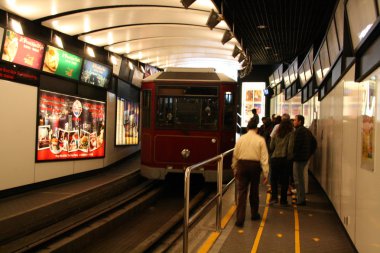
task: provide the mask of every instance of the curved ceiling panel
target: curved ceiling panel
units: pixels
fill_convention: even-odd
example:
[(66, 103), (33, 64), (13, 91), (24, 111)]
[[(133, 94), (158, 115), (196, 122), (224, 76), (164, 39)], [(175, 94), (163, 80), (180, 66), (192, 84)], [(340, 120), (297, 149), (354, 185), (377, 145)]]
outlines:
[(198, 68), (199, 67), (205, 67), (210, 66), (213, 68), (225, 68), (223, 67), (227, 66), (230, 68), (239, 68), (240, 64), (235, 61), (225, 60), (217, 58), (188, 58), (184, 59), (181, 59), (170, 61), (162, 65), (160, 65), (160, 68), (175, 67), (193, 67), (194, 62), (197, 63)]
[[(45, 19), (51, 16), (59, 15), (63, 13), (71, 12), (84, 11), (88, 9), (104, 7), (121, 6), (142, 6), (146, 5), (155, 6), (164, 6), (183, 7), (179, 0), (123, 0), (82, 0), (78, 1), (70, 0), (72, 1), (44, 0), (9, 0), (5, 1), (0, 1), (0, 8), (7, 11), (11, 12), (31, 20), (41, 19)], [(215, 7), (210, 0), (197, 0), (192, 4), (190, 8), (193, 9), (208, 11)]]
[[(215, 40), (211, 39), (198, 38), (180, 37), (158, 37), (156, 38), (149, 38), (127, 42), (118, 43), (110, 46), (106, 46), (105, 49), (118, 54), (122, 54), (126, 53), (129, 56), (130, 53), (137, 53), (142, 50), (152, 48), (156, 48), (174, 46), (188, 46), (192, 47), (194, 46), (205, 47), (209, 47), (218, 49), (222, 48), (220, 41)], [(234, 46), (233, 42), (229, 42), (224, 45), (224, 48), (232, 51)]]
[[(135, 7), (104, 8), (57, 17), (42, 22), (43, 25), (53, 29), (73, 36), (82, 34), (107, 28), (136, 24), (153, 24), (157, 23), (188, 24), (203, 26), (206, 24), (209, 14), (207, 11), (183, 9), (185, 8), (155, 6), (154, 8), (147, 6), (139, 6)], [(228, 29), (227, 25), (223, 22), (221, 22), (215, 27), (224, 29)]]
[(185, 54), (183, 53), (200, 53), (205, 55), (212, 54), (216, 54), (230, 56), (232, 55), (232, 50), (226, 49), (220, 49), (207, 47), (191, 46), (173, 46), (171, 47), (163, 47), (147, 49), (139, 51), (139, 52), (131, 53), (130, 52), (129, 57), (133, 59), (138, 59), (139, 55), (140, 52), (141, 52), (142, 55), (149, 55), (150, 58), (160, 57), (162, 55)]
[(164, 33), (164, 35), (170, 37), (187, 37), (212, 38), (216, 39), (220, 41), (222, 37), (225, 30), (217, 29), (213, 29), (212, 31), (207, 27), (200, 26), (196, 25), (178, 24), (145, 24), (141, 25), (133, 25), (114, 28), (108, 29), (79, 36), (78, 38), (83, 41), (97, 46), (101, 46), (110, 45), (121, 42), (127, 42), (129, 41), (147, 38), (162, 37)]
[(178, 61), (185, 59), (197, 58), (200, 59), (205, 58), (209, 59), (212, 58), (217, 59), (221, 59), (233, 61), (234, 60), (232, 56), (231, 55), (215, 54), (211, 54), (193, 53), (184, 53), (182, 54), (174, 54), (163, 57), (158, 57), (160, 56), (144, 59), (142, 59), (141, 62), (150, 64), (151, 65), (159, 66), (159, 67), (169, 62)]

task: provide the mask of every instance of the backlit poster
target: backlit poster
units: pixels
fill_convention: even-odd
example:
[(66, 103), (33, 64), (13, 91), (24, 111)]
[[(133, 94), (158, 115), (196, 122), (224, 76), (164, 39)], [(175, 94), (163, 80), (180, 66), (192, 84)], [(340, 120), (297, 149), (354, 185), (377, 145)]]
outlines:
[(81, 70), (82, 58), (72, 54), (65, 51), (51, 46), (47, 46), (47, 50), (45, 54), (44, 64), (43, 67), (43, 71), (64, 77), (76, 80), (79, 80), (80, 70)]
[(85, 83), (100, 87), (106, 88), (110, 79), (111, 72), (111, 68), (107, 66), (93, 62), (88, 60), (84, 60), (83, 68), (81, 76), (81, 81)]
[(39, 93), (39, 108), (38, 112), (39, 116), (38, 124), (37, 155), (37, 161), (76, 159), (95, 158), (104, 157), (105, 151), (105, 103), (97, 101), (41, 90)]
[(252, 109), (256, 109), (256, 111), (260, 118), (259, 123), (259, 127), (262, 123), (261, 118), (265, 116), (265, 98), (263, 92), (265, 88), (265, 82), (243, 82), (242, 89), (242, 113), (241, 111), (242, 119), (241, 124), (243, 127), (247, 126), (248, 122), (253, 115), (252, 113)]
[(139, 137), (138, 139), (139, 133), (139, 103), (135, 102), (121, 98), (117, 98), (117, 102), (116, 131), (116, 145), (135, 145), (139, 143)]
[(375, 136), (375, 132), (376, 98), (375, 88), (376, 84), (376, 80), (369, 80), (361, 82), (361, 86), (362, 110), (361, 116), (362, 121), (361, 128), (362, 141), (361, 164), (361, 168), (369, 170), (374, 172), (374, 158)]
[(5, 36), (4, 46), (3, 49), (2, 60), (10, 62), (39, 70), (41, 67), (44, 50), (44, 44), (38, 41), (16, 33), (7, 29)]

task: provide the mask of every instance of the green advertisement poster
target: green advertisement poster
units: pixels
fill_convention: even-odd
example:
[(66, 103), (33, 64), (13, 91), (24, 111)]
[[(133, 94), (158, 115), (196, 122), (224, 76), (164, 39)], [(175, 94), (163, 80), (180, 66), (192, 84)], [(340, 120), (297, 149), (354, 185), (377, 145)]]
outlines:
[(63, 50), (50, 46), (48, 46), (46, 53), (43, 67), (43, 71), (51, 73), (68, 78), (72, 79), (79, 80), (80, 71), (82, 62), (82, 58), (75, 55), (69, 53)]

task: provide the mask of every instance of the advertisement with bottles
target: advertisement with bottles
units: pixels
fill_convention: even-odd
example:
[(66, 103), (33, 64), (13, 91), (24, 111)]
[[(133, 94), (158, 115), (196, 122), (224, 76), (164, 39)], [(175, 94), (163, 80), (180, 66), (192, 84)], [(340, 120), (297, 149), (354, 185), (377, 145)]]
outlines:
[(135, 145), (139, 143), (139, 103), (117, 97), (117, 106), (116, 129), (116, 145)]
[(78, 159), (95, 158), (104, 157), (105, 153), (105, 103), (98, 101), (75, 97), (57, 93), (41, 90), (39, 93), (39, 108), (38, 112), (39, 116), (37, 130), (37, 144), (36, 161), (42, 161), (57, 160)]

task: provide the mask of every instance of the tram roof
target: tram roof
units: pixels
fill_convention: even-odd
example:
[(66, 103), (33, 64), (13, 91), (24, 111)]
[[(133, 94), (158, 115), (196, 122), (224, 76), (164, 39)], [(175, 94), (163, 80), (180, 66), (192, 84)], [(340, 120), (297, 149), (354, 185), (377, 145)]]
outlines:
[(205, 82), (209, 83), (212, 82), (233, 83), (237, 82), (226, 75), (222, 73), (217, 73), (214, 68), (168, 68), (163, 72), (158, 72), (142, 80), (142, 82), (166, 82), (164, 83), (171, 82), (198, 82), (196, 83)]

